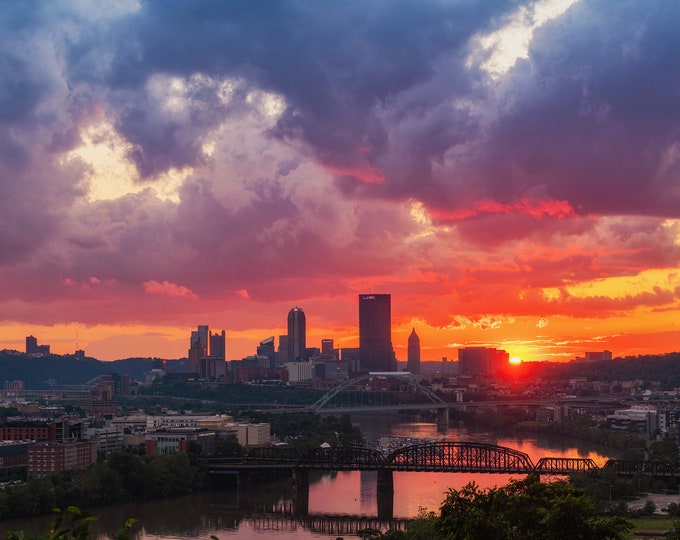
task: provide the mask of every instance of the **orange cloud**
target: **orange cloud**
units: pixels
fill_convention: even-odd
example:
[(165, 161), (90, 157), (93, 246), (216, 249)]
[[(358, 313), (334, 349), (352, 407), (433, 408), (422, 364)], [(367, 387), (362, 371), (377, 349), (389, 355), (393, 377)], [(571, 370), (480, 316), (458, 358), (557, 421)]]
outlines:
[(470, 206), (447, 210), (434, 208), (429, 210), (434, 217), (446, 221), (458, 221), (486, 214), (526, 215), (540, 220), (547, 217), (560, 219), (578, 217), (573, 208), (567, 201), (559, 200), (537, 200), (525, 198), (508, 204), (490, 200), (481, 200), (473, 202)]

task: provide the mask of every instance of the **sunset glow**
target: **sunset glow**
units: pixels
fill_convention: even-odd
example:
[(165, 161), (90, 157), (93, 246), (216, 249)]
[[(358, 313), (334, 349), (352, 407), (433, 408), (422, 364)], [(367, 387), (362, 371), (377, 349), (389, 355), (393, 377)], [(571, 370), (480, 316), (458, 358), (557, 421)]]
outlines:
[(308, 347), (331, 337), (337, 347), (358, 347), (358, 293), (375, 292), (392, 294), (392, 339), (398, 360), (405, 360), (408, 335), (415, 329), (421, 341), (421, 360), (455, 360), (461, 346), (505, 348), (514, 364), (536, 360), (569, 361), (589, 351), (611, 350), (614, 357), (677, 351), (680, 347), (680, 155), (677, 51), (680, 4), (660, 1), (622, 3), (575, 0), (435, 2), (400, 0), (394, 2), (282, 3), (260, 10), (249, 2), (56, 1), (30, 7), (8, 3), (1, 18), (0, 90), (0, 348), (24, 350), (25, 336), (33, 335), (61, 355), (79, 348), (104, 361), (131, 356), (184, 357), (192, 328), (203, 325), (226, 330), (228, 359), (254, 354), (260, 340), (285, 333), (289, 308), (300, 305), (306, 313)]

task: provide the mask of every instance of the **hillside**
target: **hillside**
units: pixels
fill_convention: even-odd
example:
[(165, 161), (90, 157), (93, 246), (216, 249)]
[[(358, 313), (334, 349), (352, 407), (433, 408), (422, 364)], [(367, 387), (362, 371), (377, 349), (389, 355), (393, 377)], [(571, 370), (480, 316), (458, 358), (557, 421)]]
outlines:
[[(52, 355), (41, 357), (34, 357), (13, 351), (0, 351), (0, 384), (13, 380), (21, 380), (25, 382), (27, 388), (38, 389), (45, 389), (55, 385), (77, 385), (82, 384), (100, 375), (114, 373), (122, 375), (127, 375), (138, 380), (143, 380), (146, 373), (152, 369), (153, 358), (132, 358), (108, 362), (100, 361), (94, 358), (79, 358), (69, 355)], [(183, 370), (183, 362), (177, 361), (170, 361), (177, 372)]]

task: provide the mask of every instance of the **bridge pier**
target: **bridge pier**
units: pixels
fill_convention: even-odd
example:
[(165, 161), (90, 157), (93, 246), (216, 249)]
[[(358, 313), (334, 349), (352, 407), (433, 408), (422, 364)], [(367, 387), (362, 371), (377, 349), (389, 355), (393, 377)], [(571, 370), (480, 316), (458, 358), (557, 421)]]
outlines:
[(449, 408), (442, 408), (437, 410), (437, 428), (438, 432), (447, 432), (449, 425)]
[(292, 494), (293, 512), (295, 516), (307, 516), (309, 512), (309, 472), (305, 469), (296, 468), (292, 470), (292, 481), (293, 479)]
[(393, 480), (393, 471), (389, 469), (381, 468), (377, 470), (377, 502), (378, 518), (382, 520), (389, 520), (393, 519), (394, 485)]

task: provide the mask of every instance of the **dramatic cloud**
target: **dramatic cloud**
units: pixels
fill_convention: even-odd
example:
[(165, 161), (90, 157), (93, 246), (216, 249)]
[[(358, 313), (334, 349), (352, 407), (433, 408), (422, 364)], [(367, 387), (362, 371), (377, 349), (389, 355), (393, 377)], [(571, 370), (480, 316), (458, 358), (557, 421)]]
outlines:
[(680, 6), (667, 0), (640, 3), (551, 0), (533, 2), (385, 0), (325, 2), (238, 0), (227, 2), (57, 0), (9, 4), (0, 15), (0, 303), (3, 316), (0, 341), (19, 348), (26, 331), (58, 344), (62, 332), (76, 324), (102, 357), (118, 357), (117, 334), (134, 343), (172, 344), (183, 356), (188, 329), (202, 323), (225, 329), (239, 346), (230, 349), (236, 357), (251, 353), (259, 338), (284, 333), (285, 314), (293, 304), (305, 308), (311, 338), (332, 337), (344, 346), (357, 346), (357, 294), (367, 291), (392, 292), (395, 342), (414, 324), (431, 359), (454, 355), (448, 343), (507, 343), (515, 356), (571, 358), (594, 343), (617, 353), (655, 351), (671, 342), (680, 284), (680, 71), (678, 67)]

